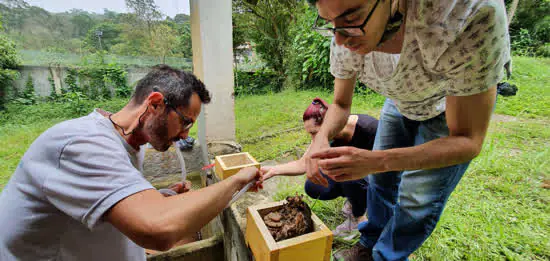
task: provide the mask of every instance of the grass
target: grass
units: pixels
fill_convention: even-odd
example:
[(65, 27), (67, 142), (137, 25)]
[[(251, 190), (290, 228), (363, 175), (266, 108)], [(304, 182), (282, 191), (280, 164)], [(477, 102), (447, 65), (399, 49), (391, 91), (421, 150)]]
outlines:
[(513, 57), (513, 74), (510, 83), (516, 84), (519, 89), (517, 95), (512, 98), (499, 99), (496, 113), (527, 118), (541, 118), (548, 119), (550, 116), (550, 89), (548, 84), (550, 79), (550, 59), (523, 57)]
[[(550, 190), (543, 188), (542, 183), (550, 181), (550, 131), (547, 127), (550, 123), (550, 91), (547, 85), (550, 80), (550, 60), (514, 57), (514, 74), (511, 82), (519, 86), (518, 95), (511, 97), (499, 97), (495, 113), (509, 116), (492, 121), (482, 154), (475, 159), (450, 199), (434, 233), (414, 255), (412, 260), (550, 260)], [(331, 101), (332, 94), (324, 91), (286, 91), (281, 93), (261, 96), (251, 96), (237, 97), (235, 101), (237, 139), (245, 149), (260, 160), (278, 159), (292, 153), (297, 148), (302, 149), (310, 142), (307, 134), (302, 129), (301, 114), (315, 96)], [(58, 109), (59, 105), (44, 104), (32, 106), (9, 106), (10, 113), (0, 114), (0, 189), (6, 183), (26, 149), (39, 134), (56, 123), (71, 117), (71, 113)], [(313, 210), (331, 229), (342, 222), (342, 216), (338, 215), (343, 203), (343, 199), (331, 201), (318, 201)], [(366, 113), (377, 116), (384, 99), (377, 95), (355, 95), (353, 113)], [(296, 192), (304, 194), (302, 183), (280, 186), (275, 199), (281, 199)], [(113, 111), (118, 110), (125, 104), (126, 100), (114, 100), (91, 105)], [(334, 249), (349, 247), (354, 243), (336, 239)], [(267, 134), (276, 134), (271, 137), (256, 139)], [(191, 136), (197, 136), (195, 127)], [(279, 132), (295, 128), (292, 132)]]
[(514, 122), (503, 122), (493, 123), (482, 153), (472, 164), (450, 199), (446, 209), (434, 233), (416, 254), (415, 260), (462, 260), (548, 260), (550, 256), (550, 190), (542, 188), (542, 180), (548, 180), (550, 171), (548, 160), (550, 153), (549, 145), (550, 131), (544, 126), (549, 123), (532, 122), (525, 120)]
[[(242, 143), (244, 151), (248, 151), (259, 160), (275, 159), (294, 149), (310, 142), (309, 136), (299, 127), (303, 127), (302, 118), (302, 114), (309, 105), (313, 98), (318, 97), (324, 99), (329, 102), (332, 100), (332, 94), (325, 91), (286, 91), (281, 93), (262, 96), (246, 96), (237, 98), (235, 104), (237, 135), (238, 142)], [(383, 103), (383, 97), (372, 93), (371, 95), (359, 96), (354, 97), (354, 104), (353, 113), (369, 113), (377, 115), (379, 108)], [(247, 141), (262, 135), (275, 133), (294, 128), (298, 128), (297, 130), (281, 134), (269, 139), (265, 139), (249, 144)]]

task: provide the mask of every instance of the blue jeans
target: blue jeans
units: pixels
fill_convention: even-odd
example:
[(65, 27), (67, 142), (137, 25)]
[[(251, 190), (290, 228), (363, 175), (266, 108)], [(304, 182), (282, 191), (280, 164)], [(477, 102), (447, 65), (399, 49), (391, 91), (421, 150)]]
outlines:
[(368, 182), (364, 179), (342, 182), (337, 182), (329, 178), (324, 174), (322, 174), (327, 180), (330, 186), (326, 187), (315, 184), (308, 180), (305, 182), (305, 191), (307, 195), (313, 198), (321, 200), (331, 200), (341, 196), (347, 198), (351, 205), (354, 217), (359, 217), (365, 214), (367, 207), (367, 194)]
[[(391, 172), (376, 174), (368, 176), (369, 185), (367, 199), (367, 205), (368, 221), (358, 225), (361, 236), (360, 243), (367, 248), (373, 248), (373, 254), (374, 260), (407, 260), (408, 256), (421, 246), (433, 231), (446, 204), (447, 200), (465, 172), (470, 162), (436, 169)], [(382, 110), (373, 150), (383, 150), (407, 147), (419, 145), (435, 139), (448, 136), (448, 129), (444, 113), (434, 118), (424, 121), (411, 121), (400, 114), (392, 101), (387, 99)]]

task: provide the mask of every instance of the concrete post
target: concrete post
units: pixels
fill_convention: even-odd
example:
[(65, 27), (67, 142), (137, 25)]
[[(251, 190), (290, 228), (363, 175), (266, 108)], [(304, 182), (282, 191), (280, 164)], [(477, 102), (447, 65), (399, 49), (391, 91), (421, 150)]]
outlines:
[(208, 147), (211, 155), (221, 153), (215, 149), (217, 144), (235, 144), (235, 122), (233, 88), (233, 76), (232, 23), (232, 12), (231, 1), (207, 0), (190, 0), (194, 74), (203, 81), (212, 95), (211, 103), (203, 107), (199, 120), (198, 126), (199, 140), (206, 156)]

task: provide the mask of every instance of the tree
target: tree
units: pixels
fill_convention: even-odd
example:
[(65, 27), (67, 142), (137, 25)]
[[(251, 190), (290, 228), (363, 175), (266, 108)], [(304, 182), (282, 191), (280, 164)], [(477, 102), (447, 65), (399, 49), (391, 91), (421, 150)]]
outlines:
[(289, 33), (294, 36), (290, 43), (289, 50), (285, 59), (285, 66), (288, 83), (297, 88), (306, 88), (310, 87), (317, 88), (332, 88), (332, 82), (334, 78), (329, 71), (329, 66), (330, 46), (331, 38), (325, 37), (311, 29), (311, 23), (317, 16), (317, 11), (304, 2), (297, 10), (301, 15), (297, 17), (296, 23), (289, 29)]
[(73, 10), (72, 9), (71, 14), (70, 22), (74, 25), (73, 34), (74, 37), (85, 37), (88, 31), (95, 25), (95, 21), (94, 20), (87, 12), (80, 10)]
[[(18, 75), (17, 69), (19, 65), (19, 60), (16, 51), (16, 47), (14, 43), (3, 34), (0, 34), (0, 110), (4, 110), (4, 105), (9, 87), (12, 87), (13, 82)], [(0, 16), (0, 31), (4, 30), (3, 29), (2, 24), (2, 16)]]
[(165, 24), (162, 24), (155, 26), (152, 32), (152, 36), (150, 40), (150, 44), (149, 53), (154, 56), (158, 57), (160, 63), (165, 63), (165, 58), (168, 56), (173, 54), (177, 44), (176, 33), (172, 28)]
[(507, 13), (508, 17), (508, 24), (510, 24), (514, 16), (518, 6), (519, 0), (513, 0), (512, 3), (511, 3)]
[(244, 26), (250, 28), (247, 33), (248, 37), (255, 43), (255, 49), (259, 56), (266, 62), (267, 66), (282, 76), (284, 73), (284, 59), (291, 37), (288, 33), (289, 26), (295, 19), (293, 14), (300, 0), (233, 0), (234, 10), (238, 16), (245, 16), (241, 21), (248, 21), (243, 24), (237, 26)]
[(190, 21), (190, 16), (186, 14), (176, 14), (173, 20), (174, 20), (174, 22), (178, 24), (182, 24), (186, 22)]
[(9, 8), (28, 8), (29, 6), (29, 4), (23, 0), (2, 0), (1, 2)]
[(192, 46), (191, 31), (191, 27), (190, 22), (185, 22), (178, 27), (176, 52), (187, 58), (192, 57)]
[(104, 19), (110, 22), (115, 23), (120, 23), (120, 14), (114, 11), (109, 10), (105, 8), (103, 11), (103, 15)]
[(29, 4), (24, 1), (16, 0), (2, 0), (0, 3), (0, 13), (4, 16), (5, 26), (8, 31), (13, 28), (22, 29), (24, 21), (27, 17), (24, 11), (25, 9), (29, 8)]
[(109, 51), (111, 47), (121, 42), (121, 40), (119, 37), (121, 33), (121, 29), (119, 25), (108, 22), (104, 22), (96, 25), (90, 29), (87, 33), (85, 42), (88, 47), (93, 51), (97, 51), (104, 50)]
[(159, 7), (155, 4), (154, 0), (126, 0), (126, 4), (128, 9), (138, 17), (138, 19), (145, 23), (145, 24), (150, 36), (153, 32), (153, 26), (155, 22), (162, 18), (162, 14), (159, 9)]
[(248, 29), (246, 21), (243, 21), (244, 17), (243, 15), (240, 15), (238, 10), (235, 9), (239, 7), (237, 7), (233, 6), (232, 25), (233, 30), (232, 33), (233, 47), (233, 51), (234, 57), (241, 55), (242, 49), (237, 48), (243, 45), (247, 42), (247, 33)]
[[(550, 1), (546, 0), (522, 0), (520, 5), (518, 5), (510, 25), (510, 33), (512, 40), (512, 48), (515, 53), (523, 53), (533, 55), (534, 51), (546, 48), (550, 48)], [(513, 7), (513, 3), (512, 0), (508, 0), (507, 4), (510, 11)], [(550, 52), (542, 52), (541, 55), (550, 55)]]

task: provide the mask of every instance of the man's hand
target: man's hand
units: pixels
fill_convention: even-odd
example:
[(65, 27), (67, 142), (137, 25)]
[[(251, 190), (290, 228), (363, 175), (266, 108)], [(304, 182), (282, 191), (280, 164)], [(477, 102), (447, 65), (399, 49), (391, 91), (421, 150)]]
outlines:
[(312, 159), (320, 159), (318, 163), (324, 173), (336, 181), (351, 180), (360, 178), (370, 174), (383, 172), (440, 168), (464, 163), (476, 157), (482, 149), (483, 143), (489, 124), (491, 114), (496, 97), (496, 87), (492, 87), (485, 92), (468, 96), (448, 96), (446, 103), (446, 119), (449, 131), (449, 136), (434, 139), (423, 144), (409, 147), (391, 149), (380, 151), (370, 151), (347, 147), (332, 148), (312, 154)]
[(253, 187), (251, 187), (249, 191), (253, 191), (255, 192), (259, 190), (257, 189), (263, 189), (263, 187), (260, 172), (256, 167), (248, 167), (242, 169), (232, 177), (236, 179), (239, 184), (239, 189), (243, 188), (245, 185), (255, 180), (256, 181)]
[(315, 155), (316, 153), (324, 151), (330, 148), (328, 141), (328, 139), (321, 136), (316, 136), (312, 142), (306, 155), (304, 155), (306, 162), (306, 175), (308, 179), (315, 184), (321, 185), (328, 188), (328, 181), (320, 174), (319, 169), (318, 162), (318, 158), (312, 158), (312, 155)]
[(324, 174), (328, 176), (332, 179), (339, 182), (343, 181), (356, 180), (364, 177), (370, 174), (378, 173), (384, 171), (384, 167), (382, 163), (381, 155), (377, 150), (376, 152), (360, 149), (353, 147), (336, 147), (323, 150), (313, 154), (311, 157), (314, 159), (318, 159), (318, 164)]
[(169, 186), (167, 189), (172, 191), (175, 193), (165, 193), (166, 190), (158, 190), (166, 197), (171, 196), (177, 194), (181, 194), (190, 191), (191, 189), (192, 184), (191, 181), (185, 181), (183, 182), (175, 183)]

